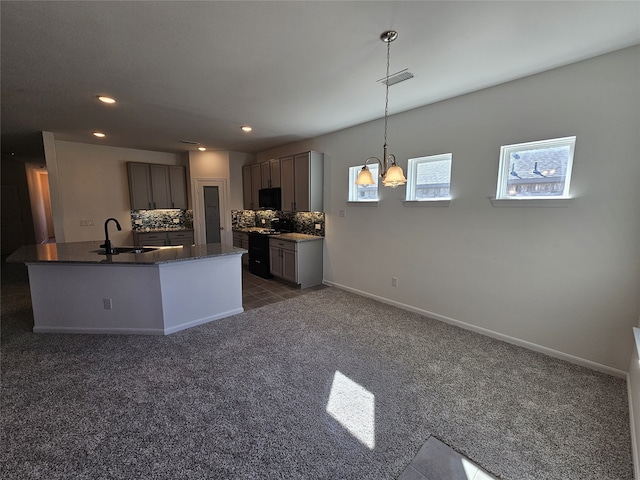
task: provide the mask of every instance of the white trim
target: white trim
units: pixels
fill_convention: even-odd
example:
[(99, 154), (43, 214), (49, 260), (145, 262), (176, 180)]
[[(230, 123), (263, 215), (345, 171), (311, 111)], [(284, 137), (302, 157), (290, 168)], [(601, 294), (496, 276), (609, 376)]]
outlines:
[[(635, 420), (633, 410), (634, 403), (631, 385), (630, 375), (628, 373), (626, 377), (627, 386), (629, 410), (630, 434), (631, 434), (632, 458), (634, 470), (634, 480), (640, 480), (640, 458), (638, 458), (638, 441), (635, 430)], [(636, 330), (634, 326), (634, 334)]]
[(377, 207), (379, 203), (379, 201), (348, 201), (346, 202), (348, 206), (360, 206)]
[[(449, 176), (448, 180), (449, 188), (450, 189), (451, 180), (452, 158), (452, 153), (444, 153), (442, 154), (432, 155), (408, 159), (407, 172), (407, 182), (405, 200), (410, 202), (421, 201), (420, 199), (416, 199), (416, 194), (418, 171), (417, 173), (418, 167), (422, 164), (441, 162), (448, 162), (448, 170)], [(428, 197), (422, 200), (438, 200), (438, 197)]]
[(164, 329), (127, 328), (95, 328), (73, 327), (40, 326), (39, 326), (33, 326), (33, 333), (49, 333), (72, 334), (118, 334), (129, 335), (133, 334), (140, 335), (165, 335)]
[(415, 206), (424, 207), (450, 207), (452, 200), (451, 198), (446, 199), (442, 199), (434, 198), (435, 199), (417, 200), (404, 200), (402, 205), (409, 207), (417, 207)]
[(627, 372), (579, 357), (562, 352), (546, 347), (480, 327), (458, 320), (431, 312), (405, 304), (339, 284), (324, 280), (324, 284), (341, 289), (369, 298), (432, 318), (468, 330), (512, 344), (545, 354), (549, 356), (592, 369), (613, 376), (621, 378), (626, 378)]
[[(500, 155), (498, 177), (496, 192), (496, 198), (501, 200), (508, 199), (507, 192), (508, 181), (509, 179), (511, 153), (527, 149), (534, 150), (543, 150), (558, 147), (569, 147), (569, 153), (567, 161), (564, 186), (561, 198), (568, 198), (572, 171), (573, 158), (575, 150), (576, 136), (568, 136), (559, 138), (500, 146)], [(521, 199), (523, 198), (527, 199), (529, 197), (516, 197)]]
[(494, 197), (490, 197), (490, 201), (494, 207), (567, 207), (573, 203), (574, 198), (562, 198), (544, 197), (546, 198), (534, 197), (524, 198), (524, 197), (509, 199), (499, 199)]
[(236, 309), (231, 310), (211, 316), (189, 322), (172, 327), (164, 329), (164, 334), (166, 335), (190, 328), (234, 315), (239, 314), (244, 312), (244, 308), (241, 307)]

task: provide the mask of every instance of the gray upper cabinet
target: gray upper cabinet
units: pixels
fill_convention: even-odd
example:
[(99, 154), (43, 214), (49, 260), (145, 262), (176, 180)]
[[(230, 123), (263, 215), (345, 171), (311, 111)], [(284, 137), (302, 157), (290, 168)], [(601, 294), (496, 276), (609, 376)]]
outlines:
[(169, 166), (171, 198), (172, 200), (172, 208), (177, 208), (185, 210), (188, 208), (187, 186), (186, 179), (186, 168), (179, 166)]
[(323, 153), (310, 151), (281, 159), (282, 211), (323, 211)]
[(261, 166), (258, 164), (252, 164), (251, 167), (252, 189), (251, 187), (252, 197), (252, 209), (257, 210), (259, 207), (259, 190), (262, 188), (261, 183)]
[(152, 209), (152, 203), (151, 182), (148, 164), (135, 163), (129, 162), (127, 165), (128, 172), (131, 209), (133, 210)]
[(251, 165), (246, 165), (242, 167), (243, 187), (243, 208), (246, 210), (253, 210), (252, 197), (252, 186), (251, 169)]
[(244, 210), (255, 210), (259, 208), (258, 201), (258, 192), (260, 188), (281, 188), (281, 210), (286, 211), (323, 211), (323, 153), (311, 151), (299, 154), (250, 165), (243, 166), (243, 196)]
[(149, 165), (150, 170), (152, 191), (152, 204), (154, 209), (165, 209), (172, 208), (171, 201), (169, 178), (169, 170), (168, 166), (162, 165)]
[(272, 159), (265, 162), (260, 163), (261, 169), (261, 182), (262, 188), (275, 188), (281, 186), (280, 159)]
[(186, 209), (188, 205), (186, 183), (186, 169), (181, 166), (172, 166), (129, 162), (127, 164), (131, 205), (131, 210), (152, 209), (162, 209), (177, 208)]
[(250, 165), (246, 165), (242, 167), (243, 183), (243, 205), (245, 210), (257, 210), (259, 201), (259, 189), (262, 188), (261, 179), (261, 168), (260, 164), (252, 164)]

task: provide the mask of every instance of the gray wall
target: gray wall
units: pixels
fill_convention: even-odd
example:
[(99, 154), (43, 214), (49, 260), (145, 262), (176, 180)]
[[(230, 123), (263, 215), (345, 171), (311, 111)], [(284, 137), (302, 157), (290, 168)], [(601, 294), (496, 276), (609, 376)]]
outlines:
[[(500, 336), (618, 374), (628, 369), (632, 346), (631, 328), (639, 318), (640, 188), (640, 46), (613, 53), (390, 117), (389, 146), (405, 170), (410, 157), (453, 152), (451, 207), (404, 207), (405, 188), (381, 189), (379, 207), (348, 206), (347, 167), (360, 164), (370, 155), (382, 156), (383, 125), (381, 120), (257, 154), (257, 161), (312, 149), (325, 153), (325, 191), (326, 233), (324, 267), (324, 281)], [(494, 208), (488, 199), (495, 194), (500, 145), (577, 135), (571, 192), (575, 199), (567, 208)], [(399, 287), (391, 287), (391, 276), (399, 278)], [(393, 89), (402, 85), (390, 89), (390, 107), (393, 112)]]

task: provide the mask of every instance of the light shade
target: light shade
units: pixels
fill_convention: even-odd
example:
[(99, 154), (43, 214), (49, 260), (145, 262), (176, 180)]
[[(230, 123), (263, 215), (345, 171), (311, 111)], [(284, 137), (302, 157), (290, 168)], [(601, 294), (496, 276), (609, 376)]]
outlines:
[(407, 183), (407, 181), (403, 173), (402, 168), (395, 163), (393, 163), (389, 168), (386, 173), (383, 179), (383, 186), (389, 186), (394, 188), (400, 185), (403, 185)]
[(359, 173), (355, 183), (357, 185), (374, 185), (375, 183), (371, 172), (365, 164)]

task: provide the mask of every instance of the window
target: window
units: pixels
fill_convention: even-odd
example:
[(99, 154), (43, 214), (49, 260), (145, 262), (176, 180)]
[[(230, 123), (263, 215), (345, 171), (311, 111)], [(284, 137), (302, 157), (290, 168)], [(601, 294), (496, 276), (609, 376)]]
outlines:
[(374, 185), (356, 185), (355, 183), (359, 173), (363, 166), (364, 165), (349, 167), (349, 202), (378, 202), (378, 196), (379, 170), (379, 165), (376, 163), (367, 165), (371, 173), (375, 183)]
[(412, 201), (446, 200), (450, 199), (450, 188), (452, 153), (443, 154), (410, 159), (408, 159), (406, 201)]
[(569, 198), (569, 188), (576, 137), (569, 137), (511, 145), (501, 147), (499, 172), (496, 199), (522, 199)]

